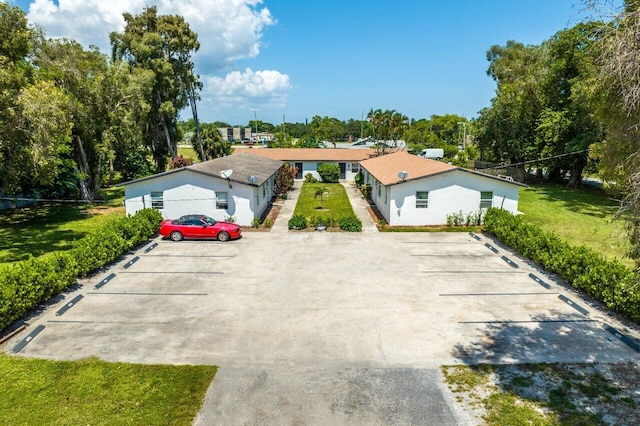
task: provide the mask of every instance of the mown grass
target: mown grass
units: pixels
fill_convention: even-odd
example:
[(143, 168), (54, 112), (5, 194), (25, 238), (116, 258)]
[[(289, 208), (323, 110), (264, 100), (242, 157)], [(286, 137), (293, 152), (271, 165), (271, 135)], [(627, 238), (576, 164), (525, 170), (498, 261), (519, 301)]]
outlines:
[[(595, 369), (593, 364), (544, 364), (456, 366), (443, 366), (442, 371), (446, 384), (456, 396), (458, 402), (481, 410), (485, 425), (593, 425), (616, 424), (616, 421), (624, 420), (633, 425), (637, 419), (637, 410), (638, 399), (634, 385), (638, 368), (623, 368), (623, 374), (633, 375), (620, 380), (616, 377), (607, 378)], [(604, 420), (613, 414), (617, 415), (617, 419)]]
[(584, 186), (577, 189), (572, 189), (562, 185), (553, 184), (533, 185), (520, 191), (519, 208), (527, 222), (540, 226), (543, 230), (554, 232), (572, 245), (584, 245), (597, 251), (607, 257), (616, 257), (628, 266), (632, 266), (632, 262), (627, 257), (629, 246), (624, 234), (623, 223), (614, 219), (619, 204), (610, 198), (601, 189)]
[(98, 227), (116, 218), (124, 216), (124, 208), (122, 204), (124, 197), (124, 187), (112, 187), (103, 191), (103, 195), (108, 202), (99, 204), (82, 204), (43, 202), (16, 209), (0, 211), (0, 239), (3, 243), (0, 247), (0, 265), (13, 263), (27, 258), (31, 256), (37, 257), (54, 251), (71, 249), (73, 241), (83, 237)]
[(186, 147), (180, 146), (177, 151), (178, 155), (181, 156), (186, 159), (190, 159), (194, 162), (196, 162), (200, 161), (195, 150), (191, 147)]
[[(296, 206), (294, 213), (303, 215), (309, 220), (314, 217), (322, 216), (323, 217), (332, 217), (336, 219), (354, 214), (353, 209), (347, 195), (344, 187), (338, 183), (311, 183), (305, 182), (302, 187)], [(327, 188), (322, 198), (322, 201), (315, 195), (318, 188)]]
[(190, 425), (201, 407), (206, 391), (215, 375), (217, 368), (213, 366), (140, 365), (120, 363), (109, 363), (95, 359), (72, 362), (22, 358), (0, 354), (0, 372), (2, 379), (0, 390), (0, 424), (7, 425), (161, 425)]

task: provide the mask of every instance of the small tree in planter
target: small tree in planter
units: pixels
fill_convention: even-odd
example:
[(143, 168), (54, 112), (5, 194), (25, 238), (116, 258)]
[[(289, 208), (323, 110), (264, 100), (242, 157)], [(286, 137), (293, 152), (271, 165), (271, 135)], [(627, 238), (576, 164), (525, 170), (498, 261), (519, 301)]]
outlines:
[(322, 206), (324, 194), (328, 193), (328, 189), (325, 187), (317, 187), (315, 191), (315, 196), (316, 200), (319, 196), (320, 200), (320, 207), (318, 208), (322, 209)]
[(275, 182), (276, 190), (276, 194), (280, 196), (287, 193), (292, 187), (296, 176), (298, 171), (297, 167), (292, 167), (286, 162), (279, 170), (277, 173)]

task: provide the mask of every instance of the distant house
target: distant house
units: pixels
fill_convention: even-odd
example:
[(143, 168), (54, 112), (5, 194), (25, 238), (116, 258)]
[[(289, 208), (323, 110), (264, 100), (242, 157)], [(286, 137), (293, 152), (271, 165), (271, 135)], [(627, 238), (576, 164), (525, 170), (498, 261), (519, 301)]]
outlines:
[(525, 185), (429, 159), (423, 158), (402, 151), (366, 160), (360, 163), (363, 171), (364, 182), (371, 185), (371, 198), (389, 225), (439, 225), (447, 223), (447, 216), (461, 211), (465, 216), (492, 207), (499, 207), (517, 214), (519, 188)]
[(376, 154), (374, 150), (365, 148), (359, 149), (311, 148), (261, 148), (257, 149), (235, 149), (234, 154), (247, 152), (253, 155), (277, 160), (289, 163), (293, 167), (298, 167), (298, 174), (296, 179), (301, 180), (308, 172), (318, 179), (321, 179), (317, 171), (320, 164), (326, 163), (337, 164), (340, 168), (341, 173), (340, 178), (350, 181), (354, 181), (355, 175), (360, 171), (360, 163), (365, 160), (371, 158)]
[[(253, 219), (261, 217), (269, 205), (275, 193), (275, 177), (283, 162), (247, 154), (239, 154), (216, 159), (142, 178), (124, 183), (126, 214), (132, 214), (144, 208), (154, 208), (159, 210), (165, 218), (175, 218), (188, 214), (205, 214), (217, 220), (234, 219), (237, 224), (245, 226), (251, 225)], [(229, 178), (225, 179), (221, 174), (224, 171), (231, 171)]]

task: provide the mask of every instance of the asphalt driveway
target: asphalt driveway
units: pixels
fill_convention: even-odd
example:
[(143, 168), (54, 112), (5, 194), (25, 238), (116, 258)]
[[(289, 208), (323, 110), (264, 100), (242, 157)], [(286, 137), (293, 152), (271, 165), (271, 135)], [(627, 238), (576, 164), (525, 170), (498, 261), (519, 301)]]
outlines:
[[(464, 417), (441, 382), (439, 365), (460, 363), (617, 362), (638, 360), (634, 333), (546, 275), (485, 236), (456, 233), (378, 233), (370, 234), (288, 232), (280, 233), (246, 233), (242, 240), (225, 243), (192, 240), (176, 243), (158, 239), (111, 268), (38, 318), (28, 329), (4, 345), (9, 351), (38, 325), (46, 327), (19, 351), (19, 355), (65, 359), (97, 356), (105, 360), (144, 363), (211, 364), (221, 366), (196, 424), (461, 424), (474, 422)], [(79, 295), (84, 296), (61, 313), (67, 302)]]

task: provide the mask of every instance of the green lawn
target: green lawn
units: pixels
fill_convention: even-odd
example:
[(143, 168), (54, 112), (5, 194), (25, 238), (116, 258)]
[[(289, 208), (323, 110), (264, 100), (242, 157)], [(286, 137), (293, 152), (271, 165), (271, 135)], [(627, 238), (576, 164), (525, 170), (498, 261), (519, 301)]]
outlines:
[(48, 424), (63, 425), (190, 425), (201, 407), (206, 391), (215, 375), (217, 368), (212, 366), (139, 365), (119, 363), (109, 363), (93, 359), (74, 362), (30, 359), (0, 354), (0, 373), (3, 382), (0, 388), (0, 425), (44, 425)]
[(600, 189), (588, 187), (573, 189), (564, 186), (552, 184), (534, 185), (520, 191), (519, 210), (525, 214), (525, 220), (530, 223), (538, 225), (545, 230), (554, 232), (571, 244), (576, 245), (584, 245), (591, 248), (608, 257), (616, 257), (631, 267), (632, 263), (626, 256), (628, 243), (624, 235), (622, 222), (612, 220), (618, 208), (618, 203), (610, 198)]
[(124, 209), (121, 204), (124, 197), (124, 190), (121, 186), (104, 190), (103, 194), (108, 201), (107, 203), (90, 205), (84, 204), (54, 203), (40, 203), (16, 209), (0, 211), (0, 239), (3, 243), (0, 249), (0, 265), (7, 264), (26, 259), (30, 255), (37, 257), (53, 251), (70, 249), (73, 241), (83, 237), (92, 231), (115, 218), (124, 216)]
[[(344, 187), (338, 183), (311, 183), (305, 182), (302, 187), (296, 206), (294, 213), (304, 215), (309, 220), (315, 217), (332, 217), (336, 219), (354, 214), (353, 210)], [(327, 192), (323, 195), (322, 200), (315, 195), (318, 188), (326, 188)]]
[(180, 146), (182, 147), (178, 147), (178, 151), (177, 151), (179, 156), (181, 155), (186, 159), (190, 159), (195, 162), (199, 162), (199, 159), (195, 150), (191, 147), (184, 147)]

